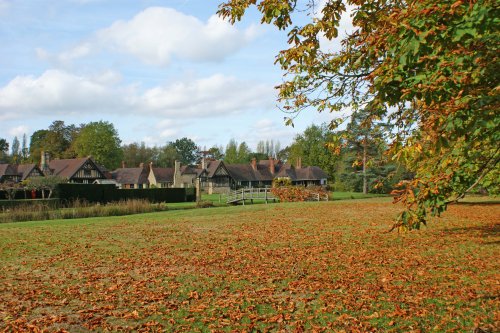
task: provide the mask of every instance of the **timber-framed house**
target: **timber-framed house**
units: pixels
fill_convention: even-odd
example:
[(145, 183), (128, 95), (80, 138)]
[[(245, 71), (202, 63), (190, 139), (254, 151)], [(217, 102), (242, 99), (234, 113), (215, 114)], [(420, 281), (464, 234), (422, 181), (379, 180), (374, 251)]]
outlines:
[(68, 182), (75, 183), (92, 184), (98, 179), (106, 179), (104, 172), (90, 157), (85, 158), (67, 159), (59, 159), (51, 160), (48, 164), (48, 169), (50, 170), (50, 174), (53, 175), (68, 179)]

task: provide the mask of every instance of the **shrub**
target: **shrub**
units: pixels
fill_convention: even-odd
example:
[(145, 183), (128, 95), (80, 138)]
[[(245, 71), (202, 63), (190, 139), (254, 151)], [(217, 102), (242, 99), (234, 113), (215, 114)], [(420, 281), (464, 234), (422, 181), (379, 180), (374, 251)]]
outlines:
[(285, 187), (280, 187), (272, 188), (271, 191), (275, 197), (276, 197), (282, 202), (299, 202), (303, 201), (316, 200), (318, 193), (321, 198), (328, 196), (328, 192), (321, 187), (310, 187), (306, 188), (302, 186), (289, 186)]
[(214, 207), (214, 206), (213, 202), (209, 201), (200, 201), (196, 203), (196, 208), (207, 208)]

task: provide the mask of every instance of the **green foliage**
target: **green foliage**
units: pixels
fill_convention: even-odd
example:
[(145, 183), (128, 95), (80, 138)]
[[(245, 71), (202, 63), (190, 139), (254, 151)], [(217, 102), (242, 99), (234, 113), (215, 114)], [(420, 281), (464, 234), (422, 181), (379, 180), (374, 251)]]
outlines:
[(222, 146), (214, 146), (209, 149), (209, 153), (208, 157), (213, 159), (216, 160), (222, 160), (224, 157), (224, 150)]
[(74, 150), (73, 152), (72, 144), (81, 129), (73, 125), (66, 125), (64, 121), (56, 120), (50, 125), (48, 129), (37, 130), (32, 134), (29, 148), (30, 160), (34, 163), (39, 163), (41, 154), (42, 151), (47, 152), (53, 158), (71, 158), (76, 156)]
[(291, 186), (292, 184), (292, 182), (290, 178), (288, 177), (278, 177), (273, 180), (273, 187), (284, 187)]
[(322, 126), (313, 125), (309, 126), (303, 133), (296, 136), (293, 142), (289, 147), (288, 162), (296, 166), (297, 161), (300, 157), (302, 166), (318, 166), (324, 170), (329, 176), (331, 180), (334, 177), (339, 160), (339, 156), (336, 155), (329, 149), (328, 144), (331, 140), (333, 134), (324, 123)]
[[(367, 109), (373, 118), (386, 119), (394, 126), (388, 130), (391, 157), (415, 173), (415, 179), (401, 184), (401, 190), (394, 193), (407, 209), (401, 216), (396, 226), (406, 229), (416, 228), (431, 215), (438, 215), (445, 210), (448, 204), (461, 198), (476, 186), (495, 191), (499, 189), (500, 135), (499, 97), (500, 71), (499, 51), (500, 39), (499, 24), (500, 10), (496, 0), (457, 1), (453, 0), (424, 0), (408, 2), (395, 0), (329, 1), (323, 6), (313, 0), (304, 3), (286, 0), (266, 1), (242, 0), (223, 3), (219, 8), (219, 14), (233, 22), (241, 19), (248, 7), (255, 5), (262, 15), (262, 21), (288, 31), (289, 48), (280, 52), (276, 61), (287, 72), (286, 79), (279, 87), (279, 98), (285, 110), (293, 113), (308, 109), (336, 112), (348, 107), (355, 111)], [(343, 39), (340, 52), (331, 52), (322, 47), (322, 39), (336, 39), (341, 16), (346, 12), (346, 5), (351, 5), (354, 30)], [(304, 11), (308, 13), (311, 21), (303, 23)], [(293, 115), (287, 122), (292, 123)]]
[(141, 163), (145, 163), (154, 162), (154, 165), (158, 165), (156, 158), (157, 156), (157, 148), (151, 148), (146, 146), (144, 142), (139, 143), (135, 142), (130, 144), (122, 146), (123, 156), (123, 160), (127, 167), (138, 167)]
[(251, 151), (246, 142), (241, 142), (238, 147), (237, 156), (237, 162), (240, 163), (246, 163), (250, 162), (250, 157)]
[(177, 158), (182, 164), (186, 165), (190, 165), (194, 164), (198, 162), (200, 158), (200, 153), (198, 148), (194, 141), (188, 138), (184, 137), (185, 138), (178, 139), (173, 142), (170, 142), (167, 146), (173, 147), (177, 154)]
[(224, 158), (224, 162), (231, 164), (242, 164), (250, 162), (252, 157), (252, 153), (246, 142), (241, 142), (239, 145), (235, 139), (231, 139), (226, 147)]
[(119, 166), (123, 158), (123, 152), (120, 146), (121, 141), (113, 124), (105, 121), (100, 121), (98, 122), (91, 122), (83, 126), (79, 134), (73, 142), (72, 147), (78, 157), (83, 157), (92, 156), (95, 161), (109, 169), (114, 169)]
[(8, 153), (9, 149), (9, 144), (6, 139), (0, 138), (0, 161), (1, 161), (5, 159)]
[(50, 199), (54, 191), (58, 186), (60, 184), (66, 183), (69, 181), (66, 179), (58, 176), (52, 175), (48, 175), (43, 177), (33, 177), (26, 180), (22, 182), (22, 186), (28, 190), (32, 190), (41, 191), (43, 197), (45, 200), (45, 191), (49, 191), (47, 199)]
[(224, 162), (231, 164), (237, 163), (238, 158), (237, 147), (238, 145), (235, 139), (231, 139), (227, 145), (225, 151)]

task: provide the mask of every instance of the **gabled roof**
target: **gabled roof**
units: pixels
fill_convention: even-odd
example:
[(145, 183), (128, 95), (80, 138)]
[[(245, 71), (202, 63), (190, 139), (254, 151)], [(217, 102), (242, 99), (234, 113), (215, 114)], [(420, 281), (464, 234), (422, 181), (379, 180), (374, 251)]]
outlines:
[(276, 176), (277, 177), (287, 177), (294, 181), (317, 180), (324, 179), (328, 178), (327, 174), (320, 168), (316, 166), (311, 166), (300, 168), (294, 168), (287, 164), (284, 165)]
[(21, 165), (17, 165), (17, 173), (21, 178), (21, 180), (25, 180), (31, 173), (34, 169), (37, 169), (43, 176), (43, 173), (38, 167), (36, 164), (19, 164)]
[(148, 168), (119, 168), (112, 172), (112, 179), (116, 180), (119, 184), (149, 184), (148, 175)]
[(180, 170), (182, 175), (187, 174), (197, 174), (197, 173), (196, 169), (190, 166), (181, 166)]
[[(226, 166), (226, 164), (222, 161), (207, 161), (206, 175), (209, 179), (210, 178), (214, 177), (216, 173), (219, 168), (222, 168), (229, 173), (229, 171)], [(201, 170), (200, 174), (203, 170), (199, 169)]]
[(57, 159), (49, 161), (49, 168), (52, 172), (52, 174), (65, 178), (70, 179), (76, 174), (87, 161), (91, 163), (104, 177), (104, 175), (100, 168), (89, 158), (76, 158), (74, 159)]
[(256, 164), (256, 170), (253, 169), (252, 165), (248, 164), (228, 164), (227, 168), (232, 178), (237, 181), (273, 181), (274, 175), (270, 171), (268, 166)]
[(5, 176), (16, 176), (18, 175), (15, 167), (13, 166), (15, 165), (7, 164), (0, 164), (0, 177)]
[(174, 174), (174, 168), (152, 168), (153, 173), (155, 178), (157, 182), (162, 183), (173, 182)]
[(327, 179), (328, 177), (326, 173), (320, 168), (316, 166), (310, 166), (308, 167), (304, 167), (299, 169), (295, 169), (297, 180), (310, 180)]

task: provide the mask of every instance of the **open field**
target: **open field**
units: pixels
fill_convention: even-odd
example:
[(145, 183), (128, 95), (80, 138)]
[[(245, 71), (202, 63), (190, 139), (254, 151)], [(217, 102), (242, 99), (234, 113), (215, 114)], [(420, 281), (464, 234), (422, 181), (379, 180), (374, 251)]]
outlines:
[(500, 260), (500, 204), (479, 202), (452, 206), (444, 216), (419, 232), (403, 234), (386, 233), (399, 208), (390, 204), (388, 197), (366, 200), (260, 205), (174, 211), (117, 217), (0, 224), (0, 331), (37, 330), (83, 332), (96, 330), (204, 332), (247, 331), (317, 332), (344, 331), (418, 332), (445, 331), (469, 332), (476, 327), (495, 331), (500, 320)]

